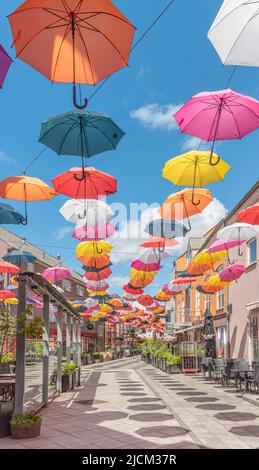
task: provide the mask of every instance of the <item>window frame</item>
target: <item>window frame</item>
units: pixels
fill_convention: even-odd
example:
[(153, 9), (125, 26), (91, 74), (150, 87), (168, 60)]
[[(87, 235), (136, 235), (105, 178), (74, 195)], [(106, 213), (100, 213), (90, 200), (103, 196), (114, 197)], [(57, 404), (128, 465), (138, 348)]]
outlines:
[[(253, 265), (253, 264), (257, 263), (257, 237), (253, 238), (247, 242), (247, 255), (248, 253), (247, 260), (247, 266)], [(255, 260), (252, 261), (251, 258), (250, 253), (251, 255), (251, 248), (250, 248), (253, 243), (255, 243)]]

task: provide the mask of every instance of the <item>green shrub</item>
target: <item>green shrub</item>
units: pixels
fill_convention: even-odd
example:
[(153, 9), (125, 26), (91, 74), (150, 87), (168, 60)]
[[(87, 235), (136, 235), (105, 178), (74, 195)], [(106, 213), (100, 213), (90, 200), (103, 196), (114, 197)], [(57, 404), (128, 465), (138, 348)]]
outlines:
[(72, 362), (68, 363), (66, 362), (62, 364), (62, 375), (69, 375), (78, 368), (78, 365), (76, 363)]
[(167, 363), (167, 365), (174, 366), (180, 366), (181, 364), (181, 358), (180, 356), (176, 356), (171, 354), (172, 355), (168, 356), (166, 361)]
[(4, 354), (2, 357), (0, 362), (5, 363), (10, 363), (15, 361), (15, 357), (13, 353), (11, 352)]
[(17, 413), (13, 414), (10, 423), (16, 425), (31, 425), (37, 422), (42, 421), (42, 416), (38, 415), (34, 412), (29, 412), (27, 413)]

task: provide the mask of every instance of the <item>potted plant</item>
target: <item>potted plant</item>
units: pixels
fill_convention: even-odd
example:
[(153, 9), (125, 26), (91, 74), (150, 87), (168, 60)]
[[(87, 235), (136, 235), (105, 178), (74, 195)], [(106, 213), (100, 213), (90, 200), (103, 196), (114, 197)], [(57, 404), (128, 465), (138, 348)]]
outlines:
[(180, 373), (181, 371), (181, 358), (182, 357), (171, 354), (171, 355), (167, 357), (166, 361), (167, 365), (167, 372), (171, 374), (176, 373)]
[(65, 361), (62, 365), (62, 393), (67, 392), (71, 390), (76, 386), (76, 382), (75, 371), (78, 367), (74, 362), (69, 363)]
[(42, 417), (34, 412), (30, 412), (26, 413), (14, 413), (10, 422), (11, 436), (14, 439), (25, 439), (37, 437), (40, 435), (42, 421)]
[(0, 374), (10, 373), (10, 365), (15, 362), (15, 357), (10, 351), (11, 343), (16, 333), (16, 322), (13, 316), (11, 315), (9, 310), (5, 304), (0, 310)]
[(81, 361), (82, 365), (88, 365), (88, 354), (86, 353), (82, 353), (81, 357)]

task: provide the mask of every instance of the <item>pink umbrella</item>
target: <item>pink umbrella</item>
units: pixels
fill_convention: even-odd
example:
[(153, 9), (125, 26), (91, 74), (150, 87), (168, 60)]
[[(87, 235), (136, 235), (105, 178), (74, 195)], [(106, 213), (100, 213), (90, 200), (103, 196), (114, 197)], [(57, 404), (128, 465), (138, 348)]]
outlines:
[[(227, 250), (228, 250), (237, 246), (239, 246), (244, 243), (244, 240), (235, 240), (227, 242), (228, 241), (220, 240), (216, 240), (210, 247), (207, 251), (210, 253), (214, 253), (218, 251)], [(229, 254), (228, 255), (228, 261), (230, 264), (234, 264), (235, 263), (230, 261)]]
[(105, 284), (104, 286), (95, 286), (97, 287), (88, 286), (88, 283), (86, 283), (86, 288), (89, 290), (96, 292), (104, 292), (109, 288), (109, 284)]
[(71, 276), (71, 272), (66, 268), (60, 267), (50, 267), (52, 268), (48, 268), (42, 273), (42, 277), (43, 277), (47, 280), (55, 283), (59, 281), (64, 280), (70, 277)]
[(233, 266), (225, 268), (219, 275), (221, 281), (226, 282), (230, 282), (239, 279), (243, 273), (244, 274), (246, 271), (246, 269), (244, 265), (238, 265), (238, 264)]
[(210, 163), (214, 166), (219, 162), (220, 158), (216, 162), (212, 163), (215, 141), (233, 139), (240, 139), (257, 128), (259, 125), (259, 102), (253, 98), (235, 92), (230, 89), (217, 91), (200, 93), (194, 96), (181, 108), (176, 112), (174, 116), (181, 131), (207, 141), (213, 141)]
[(108, 223), (106, 224), (93, 226), (77, 225), (73, 233), (73, 237), (81, 241), (83, 240), (92, 241), (105, 239), (110, 237), (114, 235), (116, 228), (114, 225)]
[(140, 260), (136, 260), (131, 263), (131, 267), (132, 267), (137, 270), (142, 271), (148, 272), (153, 271), (157, 271), (161, 269), (161, 265), (158, 263), (149, 263), (147, 264), (145, 263)]
[(4, 48), (0, 45), (0, 88), (2, 88), (4, 82), (7, 74), (12, 62), (12, 60), (7, 53)]

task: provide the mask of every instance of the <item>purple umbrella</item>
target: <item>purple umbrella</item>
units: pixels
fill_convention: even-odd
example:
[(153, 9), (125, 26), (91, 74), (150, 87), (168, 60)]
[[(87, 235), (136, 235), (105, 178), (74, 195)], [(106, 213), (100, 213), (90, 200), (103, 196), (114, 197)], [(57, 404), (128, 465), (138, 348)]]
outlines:
[(4, 48), (0, 45), (0, 88), (2, 88), (3, 84), (9, 69), (12, 62), (12, 60), (7, 53)]

